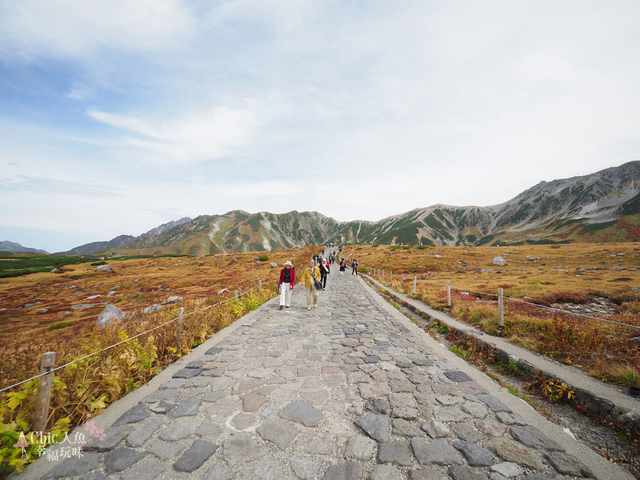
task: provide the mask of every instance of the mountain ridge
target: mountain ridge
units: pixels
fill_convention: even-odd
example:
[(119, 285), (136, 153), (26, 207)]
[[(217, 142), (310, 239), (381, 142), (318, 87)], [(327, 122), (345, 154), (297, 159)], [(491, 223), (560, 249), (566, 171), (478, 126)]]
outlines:
[(232, 210), (224, 214), (202, 215), (193, 219), (186, 217), (163, 224), (137, 237), (121, 235), (107, 242), (93, 242), (62, 253), (68, 254), (125, 253), (201, 255), (247, 251), (268, 251), (329, 242), (344, 243), (467, 245), (625, 241), (640, 241), (640, 161), (632, 161), (616, 167), (611, 167), (586, 175), (540, 182), (505, 202), (489, 206), (436, 204), (389, 216), (377, 221), (359, 220), (339, 221), (315, 211), (292, 211), (280, 214), (265, 212), (250, 213), (242, 210)]

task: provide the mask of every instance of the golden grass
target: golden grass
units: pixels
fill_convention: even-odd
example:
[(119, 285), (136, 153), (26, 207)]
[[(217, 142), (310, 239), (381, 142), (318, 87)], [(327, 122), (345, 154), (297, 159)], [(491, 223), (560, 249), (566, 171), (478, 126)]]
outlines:
[[(596, 297), (606, 298), (616, 303), (617, 310), (610, 320), (640, 326), (640, 243), (599, 244), (543, 245), (508, 247), (426, 247), (352, 246), (345, 249), (345, 257), (357, 259), (363, 269), (384, 270), (387, 285), (393, 272), (392, 288), (412, 295), (414, 275), (417, 279), (416, 297), (437, 309), (446, 309), (446, 283), (450, 280), (452, 291), (452, 315), (494, 335), (498, 326), (497, 303), (498, 288), (503, 288), (505, 296), (516, 301), (505, 300), (505, 335), (514, 343), (580, 368), (598, 378), (620, 384), (640, 383), (640, 342), (629, 339), (640, 334), (640, 330), (604, 322), (541, 309), (517, 300), (548, 305), (567, 301), (584, 302)], [(507, 266), (501, 267), (491, 264), (497, 254), (507, 259)]]

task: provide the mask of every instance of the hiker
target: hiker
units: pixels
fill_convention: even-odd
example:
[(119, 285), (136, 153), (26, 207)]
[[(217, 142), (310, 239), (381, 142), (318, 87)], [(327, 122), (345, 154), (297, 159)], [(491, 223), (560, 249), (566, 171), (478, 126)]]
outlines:
[(283, 307), (290, 308), (291, 296), (292, 291), (294, 287), (295, 279), (295, 270), (293, 269), (293, 265), (291, 261), (286, 261), (283, 268), (280, 273), (279, 283), (280, 293), (280, 311)]
[(326, 287), (327, 277), (330, 273), (330, 267), (328, 262), (327, 259), (323, 258), (321, 264), (321, 266), (319, 267), (321, 275), (321, 281), (323, 289), (323, 291)]
[(318, 290), (316, 287), (315, 282), (321, 280), (321, 276), (319, 268), (315, 266), (315, 263), (313, 259), (309, 259), (309, 267), (305, 269), (303, 273), (302, 280), (306, 288), (307, 296), (307, 303), (308, 305), (307, 310), (311, 310), (311, 300), (313, 296), (313, 307), (316, 308), (318, 299)]
[(352, 268), (352, 276), (354, 273), (357, 277), (358, 274), (357, 269), (359, 264), (358, 263), (355, 259), (352, 262), (351, 266)]
[(340, 263), (340, 271), (341, 273), (345, 271), (346, 267), (346, 263), (344, 259), (342, 259)]

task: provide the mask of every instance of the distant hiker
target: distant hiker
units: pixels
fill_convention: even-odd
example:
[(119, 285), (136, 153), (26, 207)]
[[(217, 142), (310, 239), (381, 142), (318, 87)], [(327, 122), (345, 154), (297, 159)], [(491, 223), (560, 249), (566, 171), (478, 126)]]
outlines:
[(310, 310), (312, 305), (311, 300), (313, 297), (313, 307), (316, 308), (318, 299), (318, 290), (316, 287), (315, 282), (321, 280), (321, 276), (319, 268), (315, 266), (315, 262), (312, 258), (309, 262), (309, 267), (304, 270), (302, 278), (302, 281), (306, 287), (307, 297), (308, 310)]
[(357, 269), (359, 265), (357, 261), (354, 259), (352, 262), (351, 266), (352, 268), (352, 276), (354, 273), (357, 277), (358, 274)]
[(279, 283), (280, 293), (280, 309), (283, 309), (283, 307), (290, 308), (291, 297), (291, 293), (294, 287), (295, 279), (295, 270), (291, 267), (293, 267), (292, 261), (286, 261), (283, 268), (280, 273)]
[(344, 272), (346, 269), (346, 263), (344, 259), (342, 259), (340, 263), (340, 272)]
[(326, 287), (327, 277), (330, 273), (330, 268), (329, 264), (325, 258), (323, 258), (321, 264), (321, 266), (319, 267), (321, 275), (321, 281), (323, 289), (323, 291)]

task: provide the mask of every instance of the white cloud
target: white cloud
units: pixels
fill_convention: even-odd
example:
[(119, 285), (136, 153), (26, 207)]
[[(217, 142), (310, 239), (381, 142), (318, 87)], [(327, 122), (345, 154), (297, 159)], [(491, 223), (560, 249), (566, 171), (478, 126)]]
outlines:
[(88, 115), (96, 120), (137, 136), (127, 136), (126, 142), (132, 150), (131, 155), (135, 157), (143, 156), (158, 164), (170, 165), (175, 162), (186, 164), (220, 158), (234, 153), (234, 149), (248, 142), (259, 123), (251, 111), (223, 106), (212, 108), (204, 113), (187, 113), (178, 118), (150, 118), (139, 116), (129, 116), (98, 111), (89, 111)]
[(187, 38), (194, 25), (189, 11), (180, 0), (90, 0), (22, 0), (18, 2), (1, 2), (0, 7), (0, 54), (5, 57), (18, 57), (34, 60), (40, 57), (52, 55), (66, 58), (94, 56), (99, 49), (112, 49), (125, 51), (154, 50), (165, 48)]

